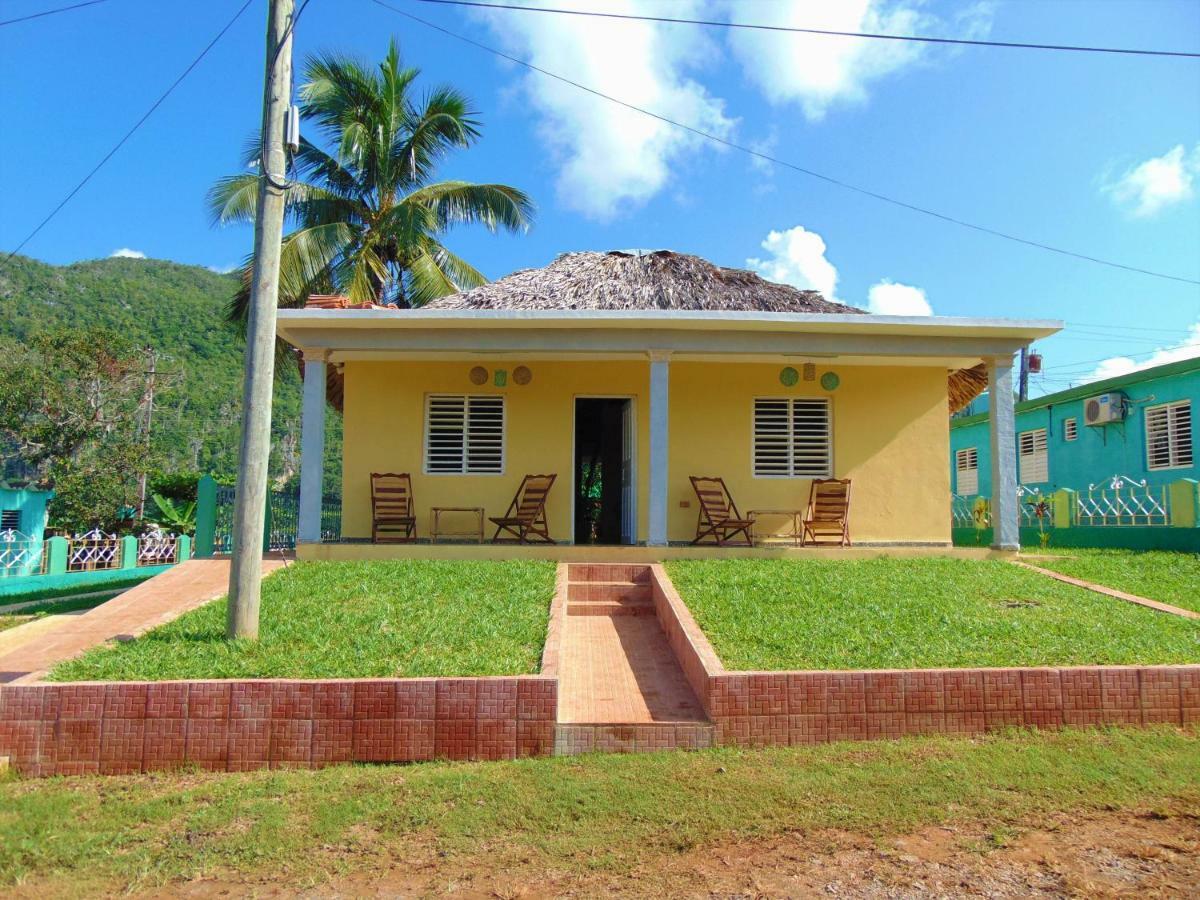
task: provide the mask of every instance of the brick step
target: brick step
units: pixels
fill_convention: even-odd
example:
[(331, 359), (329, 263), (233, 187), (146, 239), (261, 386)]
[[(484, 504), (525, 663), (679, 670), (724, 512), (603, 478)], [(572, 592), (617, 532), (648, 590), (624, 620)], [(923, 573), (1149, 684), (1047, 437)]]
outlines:
[(567, 612), (568, 616), (589, 615), (602, 615), (615, 616), (619, 615), (642, 616), (655, 616), (655, 608), (652, 602), (639, 600), (627, 601), (584, 601), (568, 603)]
[(651, 601), (650, 585), (627, 581), (593, 581), (589, 582), (568, 582), (568, 601), (594, 601), (628, 599)]
[(556, 726), (555, 755), (566, 756), (596, 751), (621, 753), (650, 752), (665, 750), (694, 750), (712, 747), (714, 739), (714, 727), (706, 721), (668, 722), (621, 724), (561, 723)]
[(650, 566), (642, 564), (601, 563), (570, 563), (568, 567), (568, 580), (574, 582), (613, 581), (625, 581), (649, 584)]

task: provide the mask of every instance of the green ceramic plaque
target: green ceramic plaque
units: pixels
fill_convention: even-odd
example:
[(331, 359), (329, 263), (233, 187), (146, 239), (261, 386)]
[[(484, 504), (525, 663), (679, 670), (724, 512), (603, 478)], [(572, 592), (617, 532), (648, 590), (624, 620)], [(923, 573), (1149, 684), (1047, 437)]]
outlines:
[(494, 374), (494, 385), (497, 387), (505, 387), (507, 383), (507, 370), (497, 369)]
[(820, 384), (823, 389), (829, 391), (833, 391), (837, 389), (840, 384), (840, 378), (835, 372), (826, 372), (821, 375)]
[(795, 386), (799, 380), (799, 373), (794, 367), (785, 367), (780, 371), (779, 378), (780, 382), (785, 386), (790, 387)]

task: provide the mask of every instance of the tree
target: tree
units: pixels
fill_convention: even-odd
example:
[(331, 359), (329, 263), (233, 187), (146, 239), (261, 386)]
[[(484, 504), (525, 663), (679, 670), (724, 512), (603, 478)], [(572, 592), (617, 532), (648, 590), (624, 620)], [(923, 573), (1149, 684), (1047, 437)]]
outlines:
[(113, 332), (101, 329), (84, 332), (62, 327), (35, 335), (24, 345), (0, 346), (0, 441), (7, 453), (57, 492), (51, 506), (52, 525), (76, 531), (96, 526), (113, 531), (126, 517), (122, 511), (136, 503), (138, 473), (154, 461), (142, 431), (142, 404), (145, 381), (143, 352)]
[[(403, 67), (394, 39), (382, 64), (377, 67), (337, 54), (316, 55), (306, 60), (300, 93), (302, 114), (331, 146), (330, 153), (303, 137), (293, 157), (287, 197), (288, 220), (295, 228), (284, 237), (281, 257), (280, 306), (302, 307), (310, 293), (338, 292), (357, 300), (411, 307), (484, 282), (484, 276), (440, 242), (445, 232), (459, 224), (482, 224), (490, 230), (524, 231), (532, 220), (532, 203), (525, 193), (508, 185), (434, 180), (436, 166), (451, 150), (468, 148), (480, 137), (479, 122), (467, 98), (451, 87), (441, 86), (418, 98), (414, 91), (419, 69)], [(253, 222), (260, 180), (254, 172), (222, 178), (209, 192), (209, 205), (215, 224)], [(246, 261), (241, 288), (230, 305), (230, 319), (244, 323), (248, 308), (250, 263)], [(256, 137), (245, 153), (248, 167), (261, 156), (261, 149)]]

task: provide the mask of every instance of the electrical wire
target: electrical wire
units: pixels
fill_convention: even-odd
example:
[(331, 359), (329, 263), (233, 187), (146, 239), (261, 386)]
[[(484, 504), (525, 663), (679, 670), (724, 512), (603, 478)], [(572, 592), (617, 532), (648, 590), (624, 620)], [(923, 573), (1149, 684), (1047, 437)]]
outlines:
[(11, 19), (0, 21), (0, 27), (11, 25), (56, 14), (70, 11), (96, 5), (106, 2), (108, 0), (86, 0), (86, 1), (63, 7), (43, 11)]
[(910, 35), (858, 32), (697, 19), (691, 19), (609, 12), (478, 2), (474, 0), (418, 0), (428, 4), (603, 18), (661, 23), (679, 24), (851, 38), (1017, 49), (1192, 58), (1200, 58), (1200, 52), (1175, 51), (997, 41), (974, 39), (944, 38)]
[(40, 232), (145, 123), (162, 104), (197, 66), (251, 5), (255, 0), (246, 0), (233, 16), (149, 108), (84, 177), (16, 247), (8, 253), (4, 260), (5, 265)]
[(1200, 280), (1142, 268), (1073, 251), (1018, 236), (923, 207), (835, 178), (778, 158), (620, 99), (482, 43), (379, 0), (370, 0), (375, 4), (432, 29), (501, 58), (600, 98), (726, 147), (876, 200), (971, 230), (1075, 259), (1139, 274), (1192, 285), (1200, 285)]

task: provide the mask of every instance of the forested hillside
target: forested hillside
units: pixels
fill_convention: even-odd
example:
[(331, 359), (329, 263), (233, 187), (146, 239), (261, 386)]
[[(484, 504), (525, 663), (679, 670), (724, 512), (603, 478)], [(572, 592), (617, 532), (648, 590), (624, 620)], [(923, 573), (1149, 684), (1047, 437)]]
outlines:
[[(224, 320), (224, 306), (236, 287), (236, 278), (198, 267), (157, 260), (114, 258), (54, 266), (19, 256), (0, 268), (0, 336), (24, 341), (40, 331), (64, 325), (85, 331), (101, 328), (112, 329), (139, 346), (157, 350), (159, 378), (155, 396), (152, 441), (170, 472), (207, 472), (228, 477), (235, 472), (240, 421), (243, 341), (235, 328)], [(295, 366), (290, 363), (279, 367), (274, 401), (272, 474), (280, 480), (294, 476), (298, 463), (300, 427), (300, 384)], [(330, 415), (329, 458), (340, 459), (340, 419)]]

